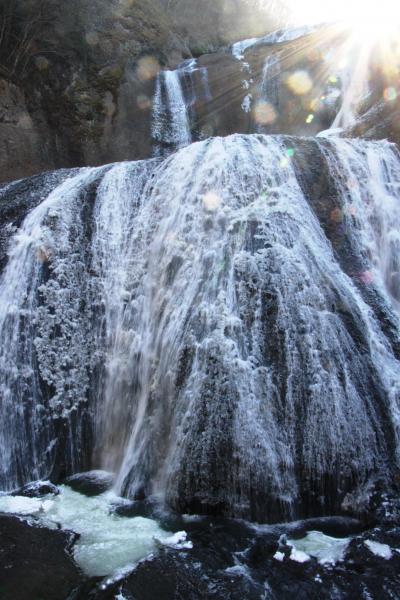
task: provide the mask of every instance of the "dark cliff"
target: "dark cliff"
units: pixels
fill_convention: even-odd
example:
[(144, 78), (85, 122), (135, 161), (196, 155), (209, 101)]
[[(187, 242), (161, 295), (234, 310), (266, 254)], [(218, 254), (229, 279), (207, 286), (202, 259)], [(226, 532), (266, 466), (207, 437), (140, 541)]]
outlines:
[(203, 0), (199, 2), (176, 0), (122, 0), (104, 1), (72, 0), (67, 3), (56, 0), (2, 0), (0, 4), (0, 181), (7, 181), (52, 168), (100, 164), (111, 161), (146, 157), (151, 154), (149, 129), (151, 102), (156, 72), (165, 66), (173, 67), (186, 58), (212, 52), (242, 37), (261, 34), (276, 26), (266, 11), (254, 8), (250, 3)]

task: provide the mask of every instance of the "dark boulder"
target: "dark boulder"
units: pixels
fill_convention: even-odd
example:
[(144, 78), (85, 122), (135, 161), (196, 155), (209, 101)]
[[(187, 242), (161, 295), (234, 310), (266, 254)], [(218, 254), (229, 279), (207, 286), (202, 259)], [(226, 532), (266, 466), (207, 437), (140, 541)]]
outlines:
[(114, 480), (114, 476), (112, 474), (105, 471), (97, 470), (75, 474), (65, 479), (64, 483), (70, 487), (75, 491), (88, 496), (94, 496), (102, 494), (112, 488)]
[(75, 540), (76, 536), (69, 532), (48, 529), (29, 524), (13, 516), (0, 515), (0, 600), (64, 600), (83, 581), (83, 576), (70, 555), (71, 547)]
[(10, 495), (15, 496), (21, 496), (29, 498), (41, 498), (50, 494), (54, 495), (58, 495), (60, 492), (57, 486), (56, 486), (49, 481), (36, 481), (28, 484), (12, 492)]

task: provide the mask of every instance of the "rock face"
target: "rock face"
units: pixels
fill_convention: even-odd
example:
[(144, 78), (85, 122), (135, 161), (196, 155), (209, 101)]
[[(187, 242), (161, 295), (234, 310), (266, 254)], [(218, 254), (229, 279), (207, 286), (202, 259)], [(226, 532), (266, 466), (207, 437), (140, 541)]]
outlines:
[[(8, 181), (50, 169), (88, 165), (95, 166), (118, 161), (148, 158), (159, 150), (155, 134), (154, 115), (158, 101), (166, 102), (165, 93), (157, 99), (160, 71), (171, 73), (187, 59), (197, 59), (196, 68), (190, 76), (186, 73), (179, 76), (192, 141), (219, 135), (260, 132), (310, 136), (330, 127), (340, 109), (342, 88), (351, 75), (339, 67), (338, 51), (346, 34), (335, 27), (305, 28), (287, 33), (279, 31), (259, 39), (256, 43), (243, 42), (232, 49), (229, 45), (244, 37), (259, 36), (279, 25), (272, 18), (267, 6), (257, 9), (254, 2), (210, 1), (154, 0), (72, 1), (68, 5), (57, 0), (14, 0), (6, 11), (6, 35), (2, 37), (0, 72), (0, 181)], [(382, 101), (384, 90), (381, 75), (371, 67), (374, 81), (373, 102), (361, 109), (362, 119), (349, 133), (373, 139), (387, 137), (397, 142), (396, 101)], [(11, 41), (26, 38), (27, 42), (23, 48)], [(163, 151), (174, 149), (168, 141)]]
[(30, 114), (25, 94), (20, 87), (4, 79), (0, 79), (0, 141), (1, 145), (0, 160), (1, 181), (7, 181), (21, 178), (49, 169), (55, 165), (49, 146), (50, 132), (48, 128), (42, 128), (40, 122)]
[(383, 98), (375, 100), (358, 119), (354, 126), (345, 131), (345, 135), (349, 137), (363, 137), (366, 139), (387, 139), (400, 145), (400, 99), (396, 97), (387, 102)]
[(4, 28), (0, 49), (0, 181), (9, 181), (53, 168), (102, 164), (119, 160), (132, 160), (151, 156), (151, 104), (157, 70), (166, 65), (173, 68), (185, 58), (213, 51), (241, 36), (256, 35), (275, 25), (265, 8), (257, 9), (254, 2), (245, 3), (222, 0), (197, 2), (176, 0), (146, 0), (140, 3), (133, 0), (78, 0), (72, 0), (67, 4), (58, 0), (12, 0), (1, 5)]
[(33, 599), (54, 600), (63, 600), (69, 597), (72, 591), (79, 586), (83, 579), (82, 575), (69, 554), (75, 536), (70, 533), (38, 527), (27, 523), (15, 517), (0, 515), (0, 595), (3, 600), (29, 600)]
[[(155, 152), (154, 115), (156, 110), (158, 77), (161, 69), (169, 73), (186, 59), (198, 58), (196, 68), (191, 76), (183, 75), (180, 82), (192, 140), (201, 140), (211, 136), (253, 132), (310, 135), (329, 127), (337, 111), (337, 96), (331, 92), (340, 93), (340, 81), (333, 85), (319, 73), (331, 69), (326, 59), (342, 34), (327, 27), (315, 32), (306, 29), (293, 36), (274, 35), (262, 39), (242, 52), (232, 51), (227, 45), (243, 36), (264, 33), (275, 24), (268, 17), (260, 18), (250, 2), (246, 10), (251, 17), (240, 19), (241, 9), (222, 11), (221, 6), (204, 1), (200, 16), (198, 5), (193, 3), (168, 2), (168, 8), (159, 0), (147, 0), (143, 3), (122, 1), (78, 2), (75, 13), (57, 0), (41, 1), (38, 25), (32, 17), (39, 0), (24, 3), (14, 0), (14, 16), (11, 10), (9, 36), (23, 37), (27, 23), (33, 20), (36, 25), (29, 32), (29, 47), (16, 65), (6, 62), (13, 52), (3, 40), (3, 67), (0, 71), (0, 181), (7, 181), (53, 168), (103, 164), (118, 161), (148, 158)], [(232, 19), (242, 22), (242, 30), (234, 25)], [(192, 17), (197, 25), (188, 26)]]

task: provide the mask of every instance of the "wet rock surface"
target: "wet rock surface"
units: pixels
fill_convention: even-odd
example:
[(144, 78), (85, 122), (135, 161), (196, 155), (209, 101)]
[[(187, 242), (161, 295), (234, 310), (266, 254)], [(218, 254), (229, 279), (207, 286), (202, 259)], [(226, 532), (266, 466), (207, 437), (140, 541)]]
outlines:
[(6, 260), (7, 245), (10, 238), (18, 229), (29, 211), (33, 209), (42, 202), (46, 194), (48, 194), (67, 177), (73, 173), (64, 169), (59, 171), (46, 173), (28, 179), (18, 180), (10, 184), (0, 186), (0, 270), (4, 267)]
[(113, 484), (114, 478), (112, 474), (105, 471), (97, 470), (84, 473), (79, 473), (66, 478), (64, 483), (70, 487), (75, 491), (88, 496), (97, 496), (111, 489)]
[(48, 495), (57, 495), (60, 493), (58, 487), (51, 483), (50, 481), (42, 482), (39, 481), (28, 484), (10, 494), (12, 496), (20, 496), (28, 498), (42, 498)]
[(398, 97), (386, 103), (382, 98), (377, 98), (367, 110), (363, 113), (352, 127), (345, 131), (344, 135), (351, 137), (362, 137), (366, 139), (385, 139), (400, 144), (400, 101)]
[[(159, 553), (144, 560), (127, 576), (112, 583), (96, 580), (87, 581), (72, 595), (71, 600), (97, 599), (102, 600), (113, 600), (120, 595), (126, 599), (149, 600), (156, 598), (161, 600), (240, 599), (265, 599), (288, 600), (294, 597), (306, 600), (311, 598), (336, 599), (370, 598), (376, 600), (384, 598), (398, 598), (400, 554), (396, 549), (400, 542), (400, 530), (398, 526), (378, 528), (356, 535), (353, 522), (338, 521), (334, 519), (316, 520), (267, 528), (253, 528), (242, 522), (204, 519), (198, 521), (186, 522), (186, 529), (193, 544), (193, 550), (178, 551), (171, 549), (162, 549)], [(349, 544), (343, 560), (334, 564), (321, 564), (312, 556), (305, 562), (299, 562), (290, 557), (292, 549), (286, 538), (301, 536), (312, 527), (326, 531), (327, 525), (330, 533), (341, 531), (355, 536)], [(371, 551), (370, 546), (377, 552), (390, 548), (390, 558), (386, 558)]]
[[(120, 597), (130, 600), (198, 600), (255, 599), (288, 600), (294, 598), (351, 599), (364, 597), (376, 600), (399, 597), (400, 571), (400, 528), (397, 524), (383, 525), (361, 532), (362, 526), (357, 520), (338, 517), (315, 519), (273, 526), (253, 526), (243, 521), (193, 517), (189, 518), (169, 515), (165, 522), (178, 528), (184, 526), (193, 545), (192, 549), (179, 550), (164, 548), (140, 562), (132, 572), (115, 578), (85, 578), (71, 559), (71, 550), (76, 537), (68, 532), (38, 528), (33, 519), (29, 523), (12, 516), (0, 515), (0, 586), (2, 600), (27, 600), (32, 598), (46, 600), (113, 600)], [(303, 563), (293, 558), (290, 539), (302, 538), (308, 531), (317, 531), (334, 536), (351, 537), (343, 559), (335, 564), (321, 564), (311, 556)]]
[(71, 557), (70, 551), (76, 536), (67, 532), (43, 528), (14, 517), (0, 514), (0, 599), (5, 600), (59, 600), (68, 598), (69, 594), (82, 582), (83, 576)]

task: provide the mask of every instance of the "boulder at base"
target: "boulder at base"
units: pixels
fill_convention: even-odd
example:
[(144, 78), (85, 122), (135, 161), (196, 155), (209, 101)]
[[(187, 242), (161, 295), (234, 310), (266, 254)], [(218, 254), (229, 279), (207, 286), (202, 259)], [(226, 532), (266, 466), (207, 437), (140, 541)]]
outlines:
[(82, 581), (83, 576), (73, 560), (69, 552), (76, 537), (73, 533), (57, 530), (51, 530), (33, 525), (14, 516), (0, 515), (0, 600), (62, 600), (68, 597), (71, 593)]
[(59, 489), (53, 484), (49, 481), (37, 481), (35, 482), (29, 483), (22, 487), (16, 490), (9, 495), (14, 496), (21, 496), (29, 498), (41, 498), (50, 494), (55, 495), (59, 495)]
[(94, 496), (102, 494), (112, 488), (114, 480), (113, 474), (105, 471), (97, 470), (76, 474), (65, 479), (64, 483), (70, 487), (75, 491), (88, 496)]

